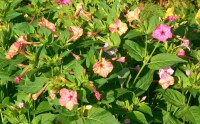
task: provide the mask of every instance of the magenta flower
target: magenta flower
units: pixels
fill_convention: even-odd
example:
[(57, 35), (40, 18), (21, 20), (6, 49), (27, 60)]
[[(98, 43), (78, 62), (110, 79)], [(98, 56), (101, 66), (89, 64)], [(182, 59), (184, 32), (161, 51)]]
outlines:
[(178, 19), (177, 18), (177, 17), (173, 15), (169, 16), (165, 19), (165, 20), (170, 22)]
[(77, 99), (77, 92), (75, 90), (71, 90), (71, 91), (65, 88), (62, 88), (60, 91), (60, 97), (59, 102), (61, 106), (65, 106), (67, 109), (72, 110), (75, 105), (78, 104)]
[(171, 27), (164, 24), (159, 24), (153, 32), (152, 35), (152, 37), (160, 41), (165, 43), (167, 40), (167, 39), (172, 38), (172, 36)]
[(71, 3), (71, 0), (59, 0), (57, 1), (59, 4), (68, 5), (68, 7)]
[(92, 89), (95, 94), (96, 99), (99, 101), (101, 100), (101, 93), (100, 95), (99, 91), (97, 91), (95, 87), (92, 83), (88, 82), (89, 85)]

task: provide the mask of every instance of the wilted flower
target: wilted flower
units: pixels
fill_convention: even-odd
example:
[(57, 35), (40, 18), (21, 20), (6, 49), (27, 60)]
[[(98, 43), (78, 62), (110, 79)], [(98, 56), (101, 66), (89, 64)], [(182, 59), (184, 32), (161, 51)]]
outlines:
[(169, 86), (174, 84), (174, 79), (171, 75), (175, 72), (174, 71), (171, 67), (165, 67), (167, 68), (163, 68), (159, 70), (159, 76), (160, 78), (159, 83), (162, 87), (164, 89), (168, 88)]
[(87, 21), (91, 21), (91, 13), (84, 10), (83, 7), (83, 3), (79, 3), (78, 5), (77, 3), (75, 15), (81, 15), (85, 17)]
[(16, 83), (19, 83), (20, 82), (22, 77), (30, 70), (28, 69), (24, 71), (20, 76), (16, 76), (14, 79), (15, 84)]
[(165, 43), (166, 42), (168, 38), (172, 38), (172, 36), (171, 27), (164, 24), (159, 24), (153, 32), (152, 35), (152, 37), (159, 40), (160, 41), (164, 42)]
[(101, 93), (100, 95), (99, 91), (97, 91), (95, 87), (92, 83), (88, 82), (89, 85), (92, 89), (95, 94), (96, 99), (99, 101), (101, 100)]
[(76, 60), (80, 60), (80, 56), (76, 54), (75, 55), (72, 51), (71, 53), (72, 55)]
[(18, 55), (18, 50), (19, 52), (20, 48), (24, 46), (23, 44), (27, 42), (27, 35), (23, 35), (19, 37), (17, 41), (12, 44), (7, 54), (6, 55), (6, 59), (9, 60), (13, 58), (17, 53)]
[(70, 26), (69, 30), (70, 34), (70, 41), (75, 41), (81, 37), (83, 33), (83, 29), (80, 27), (74, 26)]
[(118, 58), (112, 58), (113, 62), (114, 61), (123, 62), (121, 63), (125, 62), (125, 57), (122, 57)]
[(185, 51), (182, 49), (178, 49), (177, 54), (177, 56), (181, 57), (185, 57)]
[(71, 4), (71, 0), (57, 0), (57, 3), (65, 5), (69, 5), (68, 6)]
[(129, 23), (130, 22), (131, 22), (135, 20), (140, 22), (139, 16), (140, 12), (140, 8), (138, 7), (137, 7), (133, 10), (135, 11), (130, 11), (128, 10), (125, 16)]
[(185, 72), (186, 76), (190, 76), (190, 70), (185, 70)]
[(67, 109), (72, 110), (75, 105), (78, 104), (77, 99), (77, 92), (75, 90), (71, 90), (71, 91), (65, 88), (62, 88), (60, 91), (60, 97), (59, 102), (61, 106), (65, 106)]
[(43, 26), (47, 28), (49, 30), (53, 32), (55, 31), (55, 25), (52, 23), (48, 21), (48, 20), (43, 17), (42, 17), (38, 23), (38, 26), (41, 26), (39, 27)]
[(20, 110), (21, 109), (24, 107), (24, 103), (22, 102), (20, 102), (18, 106), (19, 106)]
[(111, 55), (115, 54), (118, 50), (117, 48), (113, 50), (108, 51), (107, 48), (108, 50), (108, 42), (105, 42), (104, 47), (103, 48), (104, 52), (109, 53), (107, 54)]
[(94, 73), (95, 73), (103, 77), (107, 77), (108, 74), (113, 70), (113, 66), (111, 62), (105, 60), (105, 58), (101, 58), (100, 61), (93, 65), (93, 69)]
[(180, 38), (183, 43), (180, 45), (183, 46), (189, 49), (190, 51), (190, 43), (188, 39), (184, 38)]
[(124, 34), (128, 29), (127, 24), (122, 22), (119, 18), (114, 24), (111, 24), (109, 28), (110, 32), (113, 32), (111, 33), (116, 32), (120, 35)]
[(125, 124), (130, 124), (130, 119), (129, 118), (125, 119), (125, 123), (124, 121)]

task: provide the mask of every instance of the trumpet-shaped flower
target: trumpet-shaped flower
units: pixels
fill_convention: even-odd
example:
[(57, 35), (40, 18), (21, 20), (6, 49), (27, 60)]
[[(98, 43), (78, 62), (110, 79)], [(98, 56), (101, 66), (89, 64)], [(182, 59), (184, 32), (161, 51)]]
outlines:
[(178, 57), (185, 57), (185, 51), (182, 49), (178, 49), (177, 54)]
[(132, 22), (132, 21), (136, 20), (140, 22), (139, 16), (140, 12), (140, 8), (138, 7), (137, 7), (132, 11), (130, 11), (128, 10), (125, 16), (128, 21), (128, 22)]
[(111, 33), (116, 32), (120, 35), (124, 34), (128, 29), (127, 24), (122, 22), (119, 18), (114, 24), (111, 24), (109, 28), (110, 32), (113, 32)]
[(167, 40), (167, 39), (172, 38), (172, 36), (171, 27), (164, 24), (159, 24), (153, 32), (152, 35), (152, 37), (160, 41), (165, 43)]
[(43, 26), (47, 28), (49, 30), (53, 32), (56, 30), (54, 29), (56, 29), (54, 24), (50, 22), (46, 19), (43, 17), (43, 19), (42, 17), (38, 23), (38, 26), (41, 26), (39, 27)]
[(65, 88), (62, 88), (60, 91), (60, 97), (59, 102), (61, 106), (65, 106), (67, 109), (72, 110), (75, 105), (78, 104), (77, 99), (77, 92), (75, 90), (71, 90), (71, 91)]
[(93, 69), (94, 73), (95, 73), (105, 78), (106, 77), (107, 77), (109, 73), (113, 70), (113, 66), (112, 63), (106, 60), (104, 59), (106, 58), (101, 58), (100, 61), (93, 65)]
[(70, 34), (70, 41), (75, 41), (80, 38), (83, 34), (83, 29), (80, 27), (74, 26), (70, 26), (69, 30)]

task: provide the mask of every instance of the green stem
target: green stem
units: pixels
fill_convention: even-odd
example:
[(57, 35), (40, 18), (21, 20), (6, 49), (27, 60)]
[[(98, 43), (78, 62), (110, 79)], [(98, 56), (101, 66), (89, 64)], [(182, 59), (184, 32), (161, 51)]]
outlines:
[(2, 112), (1, 113), (2, 110), (0, 108), (1, 118), (2, 124), (4, 123), (4, 120)]
[(152, 56), (159, 44), (159, 42), (157, 42), (157, 43), (150, 55), (150, 57), (149, 55), (147, 59), (144, 59), (143, 64), (141, 68), (136, 76), (134, 80), (134, 84), (141, 73), (144, 68), (145, 67)]

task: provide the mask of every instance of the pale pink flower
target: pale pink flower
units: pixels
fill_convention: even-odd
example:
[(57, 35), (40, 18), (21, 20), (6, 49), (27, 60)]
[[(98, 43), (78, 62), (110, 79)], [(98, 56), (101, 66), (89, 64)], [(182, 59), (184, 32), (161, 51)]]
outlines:
[(22, 102), (20, 102), (18, 106), (19, 106), (20, 110), (21, 109), (24, 107), (24, 103)]
[(190, 70), (185, 70), (185, 72), (186, 76), (190, 76)]
[(110, 32), (113, 32), (111, 33), (116, 32), (120, 35), (124, 34), (128, 29), (127, 24), (122, 22), (119, 18), (115, 23), (110, 25), (109, 28)]
[(68, 6), (71, 4), (71, 0), (57, 0), (57, 3), (65, 5), (69, 5)]
[(185, 38), (181, 38), (183, 43), (180, 45), (183, 46), (189, 49), (190, 51), (190, 44), (189, 40)]
[(139, 16), (140, 12), (140, 7), (136, 7), (133, 11), (128, 11), (130, 10), (127, 11), (125, 16), (128, 21), (128, 22), (132, 22), (132, 21), (136, 20), (140, 22)]
[(159, 24), (153, 32), (152, 35), (152, 37), (160, 41), (165, 43), (167, 40), (167, 39), (172, 38), (172, 36), (171, 27), (164, 24)]
[(104, 47), (103, 48), (104, 52), (108, 53), (109, 55), (113, 55), (119, 50), (117, 48), (113, 50), (108, 51), (107, 48), (108, 50), (108, 42), (105, 42)]
[(46, 20), (43, 16), (38, 23), (38, 26), (41, 26), (39, 27), (43, 26), (47, 28), (49, 30), (53, 32), (54, 32), (56, 28), (55, 29), (55, 25), (51, 22), (50, 23), (47, 19)]
[(178, 19), (177, 18), (175, 15), (172, 15), (168, 16), (165, 20), (170, 22)]
[(113, 70), (113, 66), (112, 63), (106, 60), (104, 59), (106, 58), (101, 58), (100, 61), (93, 65), (93, 69), (94, 73), (95, 73), (105, 78), (106, 77), (107, 77), (109, 73)]
[(77, 99), (77, 92), (75, 90), (71, 90), (71, 91), (65, 88), (62, 88), (60, 91), (60, 97), (59, 102), (61, 106), (65, 106), (67, 109), (72, 110), (75, 105), (78, 104)]
[(125, 57), (121, 57), (119, 58), (112, 58), (113, 61), (116, 61), (124, 63), (125, 61)]
[(159, 76), (160, 78), (159, 83), (162, 87), (164, 89), (168, 88), (169, 86), (174, 84), (174, 79), (171, 75), (175, 72), (174, 71), (171, 67), (166, 67), (159, 70)]
[(185, 57), (185, 51), (182, 49), (178, 49), (177, 54), (178, 57)]
[(68, 40), (73, 41), (75, 41), (80, 38), (83, 34), (83, 29), (81, 27), (75, 26), (70, 26), (69, 30), (70, 34), (70, 39)]
[(130, 124), (130, 119), (129, 118), (125, 119), (125, 123), (124, 121), (125, 124)]
[(72, 55), (76, 60), (80, 60), (80, 56), (76, 54), (75, 55), (72, 51), (71, 53)]
[(14, 79), (15, 84), (16, 83), (19, 83), (20, 82), (22, 77), (30, 70), (28, 69), (24, 71), (20, 76), (16, 76)]

